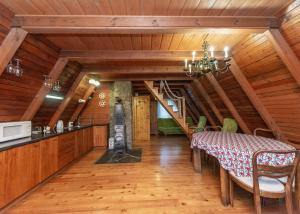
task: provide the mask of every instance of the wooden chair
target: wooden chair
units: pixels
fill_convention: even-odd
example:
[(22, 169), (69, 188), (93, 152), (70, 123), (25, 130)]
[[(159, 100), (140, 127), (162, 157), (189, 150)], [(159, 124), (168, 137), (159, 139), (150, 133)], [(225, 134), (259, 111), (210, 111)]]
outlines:
[(258, 134), (256, 133), (261, 132), (259, 133), (263, 132), (267, 132), (272, 133), (275, 137), (276, 139), (280, 140), (281, 138), (281, 136), (279, 135), (280, 134), (270, 129), (261, 128), (257, 128), (253, 131), (253, 135), (256, 136), (258, 136)]
[[(231, 206), (233, 206), (234, 194), (234, 182), (242, 188), (254, 194), (254, 203), (257, 214), (261, 214), (261, 197), (272, 198), (285, 198), (286, 202), (286, 208), (288, 214), (293, 214), (292, 190), (294, 185), (294, 180), (296, 171), (300, 156), (299, 151), (295, 150), (291, 151), (276, 151), (262, 150), (254, 153), (252, 162), (253, 166), (253, 177), (240, 177), (236, 176), (233, 172), (230, 172), (230, 200)], [(283, 166), (277, 166), (265, 165), (257, 164), (257, 160), (259, 155), (264, 153), (277, 154), (294, 154), (295, 158), (291, 164)]]
[(223, 132), (236, 133), (238, 129), (238, 125), (236, 121), (234, 119), (230, 118), (224, 118), (223, 123), (223, 127), (219, 126), (206, 126), (205, 131), (209, 131), (208, 130), (219, 128), (218, 129)]

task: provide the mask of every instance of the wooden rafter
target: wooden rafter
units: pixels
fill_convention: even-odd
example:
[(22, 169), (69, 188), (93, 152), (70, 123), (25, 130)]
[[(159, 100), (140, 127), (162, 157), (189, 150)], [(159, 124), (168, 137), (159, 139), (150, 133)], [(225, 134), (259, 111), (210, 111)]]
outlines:
[(176, 30), (207, 29), (214, 28), (225, 29), (223, 28), (244, 29), (257, 29), (278, 28), (279, 26), (278, 18), (274, 17), (259, 16), (132, 16), (86, 15), (16, 15), (11, 26), (21, 27), (32, 33), (92, 33), (97, 34), (106, 32), (107, 33), (127, 33), (168, 32)]
[(193, 119), (193, 121), (198, 121), (199, 116), (200, 114), (198, 109), (196, 108), (195, 107), (191, 100), (189, 95), (185, 90), (184, 88), (180, 88), (179, 90), (181, 94), (185, 99), (186, 103), (188, 109), (190, 109), (191, 115)]
[(262, 102), (245, 76), (239, 67), (234, 59), (232, 59), (230, 69), (235, 78), (248, 97), (259, 114), (266, 124), (274, 133), (277, 138), (287, 141), (287, 140), (284, 136), (280, 128), (276, 123), (271, 115)]
[(298, 58), (285, 39), (279, 30), (280, 29), (270, 29), (265, 32), (265, 34), (269, 39), (277, 53), (288, 69), (298, 84), (299, 86), (300, 84), (300, 74), (299, 70), (300, 66), (300, 62)]
[(214, 74), (208, 73), (206, 76), (209, 81), (217, 93), (233, 116), (237, 122), (244, 133), (248, 134), (252, 134), (250, 130), (244, 121), (235, 107), (229, 98), (226, 94), (226, 93), (213, 75)]
[(56, 111), (51, 118), (49, 123), (48, 126), (50, 126), (52, 128), (54, 127), (56, 123), (59, 119), (61, 115), (71, 100), (75, 93), (81, 81), (85, 75), (85, 73), (80, 72), (77, 77), (73, 83), (71, 87), (64, 98), (64, 99), (59, 106)]
[(20, 46), (24, 40), (28, 32), (20, 28), (11, 28), (8, 34), (7, 34), (0, 47), (0, 77), (8, 64), (15, 54), (17, 50)]
[(207, 109), (204, 105), (200, 100), (198, 97), (198, 95), (196, 91), (190, 84), (186, 84), (185, 86), (187, 90), (187, 91), (190, 95), (190, 96), (194, 101), (196, 105), (200, 108), (202, 112), (207, 118), (209, 122), (212, 126), (217, 126), (217, 125), (214, 120), (210, 115), (210, 114)]
[(76, 109), (72, 115), (70, 121), (75, 121), (80, 113), (81, 113), (82, 109), (85, 107), (88, 102), (88, 98), (93, 94), (95, 90), (95, 86), (93, 85), (91, 85), (86, 91), (83, 97), (81, 98), (86, 101), (83, 103), (79, 103)]
[[(60, 53), (60, 57), (65, 57), (71, 59), (87, 59), (110, 60), (182, 60), (182, 61), (186, 58), (191, 58), (192, 51), (180, 50), (173, 51), (171, 50), (65, 50)], [(224, 51), (215, 51), (214, 54), (216, 58), (224, 58)], [(203, 51), (197, 51), (197, 55), (202, 55)]]
[[(31, 102), (24, 113), (21, 119), (22, 120), (32, 120), (35, 115), (39, 109), (43, 102), (46, 95), (50, 92), (51, 88), (44, 86), (44, 84), (43, 84)], [(54, 83), (59, 77), (68, 62), (68, 60), (64, 58), (59, 58), (56, 62), (49, 74), (49, 77), (51, 77), (51, 82)]]
[(222, 115), (216, 106), (213, 101), (210, 97), (208, 93), (207, 93), (205, 88), (204, 88), (199, 80), (193, 80), (192, 86), (193, 85), (197, 90), (198, 88), (197, 92), (198, 90), (202, 96), (206, 101), (214, 113), (215, 115), (218, 119), (221, 124), (223, 123), (223, 119), (224, 119)]

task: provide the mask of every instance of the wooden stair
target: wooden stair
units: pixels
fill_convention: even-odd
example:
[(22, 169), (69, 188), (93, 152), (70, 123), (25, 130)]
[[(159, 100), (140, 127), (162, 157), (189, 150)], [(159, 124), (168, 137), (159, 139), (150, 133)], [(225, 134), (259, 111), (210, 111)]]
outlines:
[(181, 117), (178, 111), (173, 111), (173, 106), (168, 104), (168, 103), (167, 99), (164, 99), (163, 94), (164, 93), (159, 93), (159, 91), (158, 87), (154, 87), (153, 81), (144, 81), (146, 87), (151, 93), (164, 107), (167, 111), (172, 117), (176, 122), (182, 129), (187, 136), (189, 136), (189, 129), (184, 117)]

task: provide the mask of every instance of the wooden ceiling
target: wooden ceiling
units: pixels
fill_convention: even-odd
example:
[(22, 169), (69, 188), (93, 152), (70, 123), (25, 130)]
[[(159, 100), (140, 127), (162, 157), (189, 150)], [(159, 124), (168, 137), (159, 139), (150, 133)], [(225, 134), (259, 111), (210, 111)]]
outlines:
[[(269, 0), (157, 0), (54, 0), (1, 0), (1, 3), (10, 9), (16, 16), (37, 15), (95, 15), (118, 16), (165, 16), (173, 18), (170, 22), (178, 17), (220, 16), (225, 17), (271, 17), (276, 16), (284, 10), (293, 0), (273, 0), (271, 5)], [(217, 50), (222, 51), (225, 45), (232, 49), (253, 32), (248, 29), (229, 29), (224, 28), (216, 30), (212, 29), (197, 31), (194, 30), (200, 20), (191, 20), (193, 28), (186, 25), (187, 29), (173, 32), (173, 30), (159, 29), (152, 33), (146, 31), (140, 30), (142, 33), (132, 31), (119, 33), (106, 31), (99, 33), (81, 30), (82, 33), (55, 33), (34, 35), (49, 41), (60, 50), (81, 51), (92, 51), (96, 50), (115, 51), (183, 51), (201, 50), (203, 42), (206, 40)], [(173, 56), (166, 58), (156, 54), (157, 58), (150, 59), (141, 57), (139, 59), (133, 58), (128, 60), (124, 59), (99, 59), (90, 57), (70, 59), (86, 65), (95, 64), (99, 66), (115, 64), (133, 64), (129, 61), (142, 61), (137, 64), (145, 63), (144, 66), (148, 66), (148, 61), (154, 61), (159, 65), (163, 65), (175, 60), (182, 62), (183, 58)], [(180, 26), (181, 21), (177, 19), (176, 24)], [(114, 26), (114, 20), (112, 16), (112, 22), (108, 21)], [(233, 21), (234, 24), (240, 21)], [(185, 57), (189, 57), (190, 53)]]
[(188, 33), (184, 34), (134, 34), (128, 35), (124, 34), (116, 35), (115, 34), (111, 35), (46, 35), (49, 40), (57, 46), (65, 50), (192, 50), (197, 50), (202, 49), (202, 45), (205, 40), (214, 46), (215, 50), (223, 50), (225, 45), (231, 48), (236, 44), (247, 36), (247, 34), (224, 34), (202, 33)]
[(292, 2), (292, 0), (272, 0), (270, 4), (270, 0), (54, 0), (25, 0), (2, 0), (1, 2), (16, 14), (52, 15), (152, 15), (175, 16), (175, 15), (190, 16), (271, 16), (275, 15), (288, 4)]

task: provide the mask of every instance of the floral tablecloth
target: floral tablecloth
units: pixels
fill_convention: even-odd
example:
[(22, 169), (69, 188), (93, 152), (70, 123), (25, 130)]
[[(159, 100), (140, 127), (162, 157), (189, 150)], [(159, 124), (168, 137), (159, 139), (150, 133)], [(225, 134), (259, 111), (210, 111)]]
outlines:
[[(206, 131), (204, 132), (199, 132), (194, 134), (191, 143), (191, 148), (196, 148), (204, 150), (209, 154), (217, 158), (221, 166), (225, 169), (234, 172), (237, 176), (246, 177), (252, 176), (252, 159), (253, 155), (256, 151), (263, 150), (294, 150), (295, 148), (289, 145), (273, 139), (250, 135), (235, 133), (231, 133), (212, 131)], [(279, 165), (285, 165), (290, 163), (293, 161), (294, 155), (290, 154), (272, 154), (264, 153), (258, 157), (258, 164)]]

